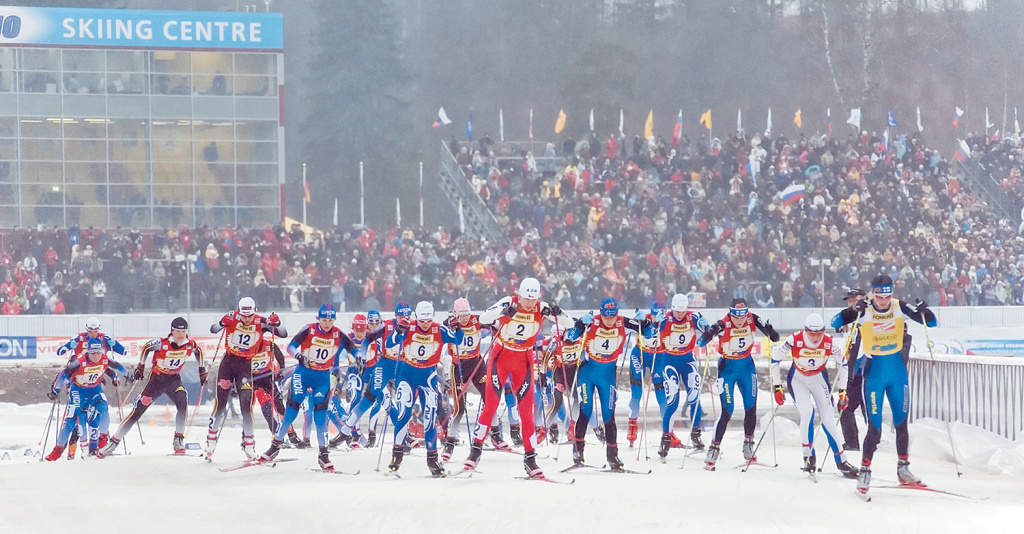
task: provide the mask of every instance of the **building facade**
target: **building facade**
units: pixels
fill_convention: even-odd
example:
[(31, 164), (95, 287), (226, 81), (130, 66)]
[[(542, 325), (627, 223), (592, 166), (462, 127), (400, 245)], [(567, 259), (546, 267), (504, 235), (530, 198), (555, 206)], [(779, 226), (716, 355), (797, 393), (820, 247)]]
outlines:
[(0, 227), (45, 225), (54, 226), (165, 228), (174, 225), (253, 225), (281, 221), (284, 175), (283, 80), (283, 25), (280, 13), (182, 12), (0, 7)]

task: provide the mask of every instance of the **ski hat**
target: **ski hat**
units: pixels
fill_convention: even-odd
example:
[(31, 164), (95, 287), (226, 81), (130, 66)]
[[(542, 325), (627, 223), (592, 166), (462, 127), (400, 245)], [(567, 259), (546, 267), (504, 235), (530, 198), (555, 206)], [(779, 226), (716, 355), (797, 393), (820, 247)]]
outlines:
[(336, 319), (336, 311), (333, 306), (333, 305), (329, 303), (325, 303), (320, 307), (317, 315), (318, 319)]
[(684, 294), (678, 293), (673, 296), (671, 303), (671, 307), (672, 311), (685, 312), (688, 308), (688, 297)]
[(417, 321), (425, 321), (432, 320), (434, 316), (434, 308), (432, 303), (428, 301), (421, 301), (416, 305), (415, 316)]
[(453, 310), (456, 317), (463, 317), (469, 315), (471, 312), (471, 307), (469, 301), (465, 298), (459, 298), (454, 302), (453, 306)]
[(251, 297), (244, 297), (239, 300), (238, 305), (238, 310), (240, 315), (245, 316), (251, 316), (255, 314), (256, 305), (254, 299)]
[(353, 317), (352, 326), (354, 328), (360, 328), (365, 329), (367, 326), (367, 316), (362, 314), (357, 314)]
[(607, 297), (602, 300), (600, 312), (602, 316), (609, 317), (614, 317), (618, 315), (618, 305), (616, 300), (612, 297)]
[(171, 325), (171, 330), (187, 330), (189, 326), (187, 320), (182, 317), (177, 317), (172, 320)]
[(529, 277), (523, 279), (520, 284), (518, 291), (518, 295), (523, 298), (532, 299), (540, 299), (541, 289), (539, 282), (536, 278)]
[(811, 313), (805, 318), (804, 329), (809, 332), (818, 333), (824, 332), (825, 328), (825, 324), (821, 315), (817, 313)]
[(655, 301), (657, 302), (653, 303), (650, 309), (650, 314), (656, 316), (658, 313), (666, 311), (666, 307), (664, 303), (659, 301)]
[(401, 301), (397, 303), (394, 311), (395, 315), (401, 317), (406, 317), (412, 315), (412, 309), (410, 305), (407, 301)]
[(893, 279), (887, 275), (879, 275), (874, 277), (871, 281), (872, 288), (875, 295), (884, 296), (891, 296), (893, 292)]
[(105, 351), (104, 342), (99, 338), (91, 338), (87, 343), (86, 348), (87, 352), (94, 353), (98, 352), (101, 353)]
[(366, 320), (368, 325), (372, 323), (372, 324), (376, 325), (382, 323), (382, 318), (379, 311), (375, 310), (369, 310), (366, 315)]
[(745, 299), (740, 298), (736, 298), (731, 302), (729, 314), (735, 317), (745, 317), (749, 311)]
[(851, 289), (845, 294), (844, 299), (848, 299), (854, 297), (862, 297), (865, 295), (864, 291), (858, 288)]
[(98, 317), (93, 316), (88, 318), (85, 324), (86, 330), (99, 330), (101, 327), (101, 323)]

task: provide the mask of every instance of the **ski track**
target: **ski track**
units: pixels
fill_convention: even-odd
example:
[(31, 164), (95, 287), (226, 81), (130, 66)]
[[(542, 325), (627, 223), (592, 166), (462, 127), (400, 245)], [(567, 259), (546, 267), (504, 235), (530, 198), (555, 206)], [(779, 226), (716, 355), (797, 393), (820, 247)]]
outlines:
[[(833, 476), (830, 462), (816, 485), (802, 472), (800, 447), (780, 443), (774, 452), (769, 439), (758, 454), (780, 467), (774, 470), (703, 470), (701, 458), (691, 458), (681, 471), (683, 449), (673, 449), (666, 463), (635, 461), (636, 451), (620, 443), (620, 455), (628, 469), (654, 471), (648, 476), (628, 476), (583, 469), (564, 474), (557, 472), (572, 463), (566, 450), (560, 460), (538, 460), (545, 473), (558, 480), (576, 479), (575, 485), (539, 484), (512, 478), (524, 474), (521, 456), (487, 451), (480, 462), (481, 473), (469, 478), (429, 479), (423, 454), (408, 455), (401, 468), (402, 480), (390, 480), (376, 472), (378, 448), (331, 454), (338, 470), (362, 472), (358, 476), (328, 477), (307, 470), (317, 466), (316, 449), (281, 451), (281, 458), (299, 458), (272, 468), (256, 467), (223, 474), (219, 469), (243, 461), (238, 420), (228, 420), (212, 464), (195, 457), (169, 457), (173, 425), (143, 423), (146, 446), (140, 445), (135, 428), (125, 438), (130, 455), (90, 461), (39, 462), (19, 454), (27, 447), (37, 449), (50, 404), (23, 406), (0, 404), (0, 452), (11, 451), (12, 459), (0, 460), (0, 532), (110, 531), (168, 533), (223, 531), (282, 532), (298, 529), (309, 532), (378, 532), (406, 527), (411, 532), (508, 532), (521, 529), (575, 532), (667, 532), (685, 527), (688, 531), (809, 533), (828, 532), (949, 532), (968, 523), (972, 531), (989, 533), (1020, 532), (1024, 508), (1024, 481), (1020, 476), (992, 475), (965, 467), (959, 480), (952, 462), (911, 455), (913, 471), (932, 487), (991, 498), (981, 502), (924, 492), (871, 491), (872, 502), (864, 503), (853, 494), (854, 481)], [(874, 460), (875, 479), (894, 480), (896, 459), (888, 436)], [(719, 466), (739, 464), (741, 432), (731, 427), (723, 442)], [(200, 414), (185, 441), (201, 441), (205, 436), (205, 418)], [(271, 436), (257, 413), (257, 450), (267, 447)], [(447, 467), (450, 473), (458, 469), (469, 448), (461, 444)], [(603, 463), (605, 449), (595, 444), (587, 447), (587, 461)], [(390, 440), (380, 463), (383, 472), (390, 458)], [(539, 454), (554, 454), (554, 444), (539, 447)], [(849, 453), (850, 462), (859, 464), (860, 453)], [(819, 461), (830, 459), (818, 444)], [(52, 428), (47, 449), (54, 441)]]

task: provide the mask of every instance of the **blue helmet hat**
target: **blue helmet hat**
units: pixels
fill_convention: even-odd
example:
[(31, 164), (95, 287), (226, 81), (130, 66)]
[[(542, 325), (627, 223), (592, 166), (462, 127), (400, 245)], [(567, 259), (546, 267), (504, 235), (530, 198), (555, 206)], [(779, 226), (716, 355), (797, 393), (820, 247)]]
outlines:
[(410, 304), (406, 301), (401, 301), (396, 304), (395, 311), (395, 316), (407, 317), (412, 314), (412, 308)]
[(104, 342), (98, 337), (96, 338), (90, 338), (87, 343), (86, 348), (87, 351), (93, 353), (100, 353), (105, 352)]
[(650, 310), (650, 314), (655, 316), (659, 314), (658, 313), (666, 311), (666, 306), (663, 302), (657, 301), (652, 304)]
[(887, 275), (877, 275), (871, 281), (871, 285), (874, 294), (878, 296), (891, 296), (893, 293), (893, 289), (894, 283), (892, 278)]
[(318, 314), (318, 319), (336, 319), (336, 311), (332, 304), (327, 303), (322, 305), (319, 309)]
[(375, 310), (369, 310), (366, 315), (368, 323), (379, 324), (382, 320), (382, 318), (379, 311)]
[(739, 298), (735, 298), (730, 305), (729, 314), (735, 317), (744, 317), (748, 314), (749, 310), (746, 303), (745, 299)]
[(618, 315), (618, 304), (616, 300), (612, 297), (607, 297), (602, 300), (600, 312), (602, 316), (609, 317), (614, 317)]

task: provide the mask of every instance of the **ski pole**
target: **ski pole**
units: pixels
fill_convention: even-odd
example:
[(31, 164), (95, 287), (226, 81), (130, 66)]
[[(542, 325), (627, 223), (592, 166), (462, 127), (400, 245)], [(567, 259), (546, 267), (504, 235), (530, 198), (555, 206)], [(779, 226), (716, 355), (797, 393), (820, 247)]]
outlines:
[(48, 440), (49, 431), (54, 417), (54, 412), (58, 402), (59, 398), (59, 394), (55, 396), (51, 404), (51, 409), (43, 432), (40, 439), (39, 444), (45, 450), (45, 445)]
[(388, 397), (388, 403), (387, 409), (385, 413), (385, 418), (384, 423), (381, 434), (380, 441), (380, 448), (378, 456), (377, 464), (375, 469), (376, 473), (380, 471), (380, 465), (383, 451), (384, 447), (384, 443), (386, 439), (387, 428), (390, 417), (390, 412), (391, 406), (390, 397)]
[[(703, 391), (710, 369), (710, 361), (711, 351), (706, 349), (706, 357), (705, 366), (701, 378), (700, 387), (697, 394), (695, 402), (699, 406), (700, 401)], [(684, 455), (680, 469), (684, 469), (687, 455), (684, 451)], [(694, 417), (695, 419), (696, 408), (693, 408), (691, 412), (691, 427)], [(712, 392), (712, 406), (714, 402), (714, 396)], [(710, 391), (710, 385), (709, 387), (709, 393)]]
[[(951, 429), (951, 423), (947, 420), (947, 435), (948, 435), (951, 447), (951, 452), (957, 472), (958, 478), (962, 477), (962, 472), (957, 457)], [(934, 363), (933, 345), (930, 339), (929, 328), (926, 320), (922, 312), (921, 317), (926, 337), (926, 343), (929, 353), (931, 361)]]
[[(206, 384), (203, 383), (200, 390), (193, 413), (189, 420), (188, 424), (185, 430), (185, 434), (187, 435), (192, 425), (197, 414), (205, 392)], [(221, 335), (214, 353), (214, 356), (210, 363), (210, 370), (212, 370), (217, 360), (219, 353), (226, 331), (226, 329), (221, 331)]]
[[(756, 457), (756, 453), (768, 431), (768, 426), (772, 425), (775, 417), (779, 408), (778, 404), (773, 411), (769, 422), (755, 446), (752, 457), (747, 462), (741, 472), (746, 472), (749, 467), (754, 461)], [(776, 466), (777, 468), (777, 461)]]
[[(118, 407), (119, 423), (123, 423), (124, 420), (122, 404), (123, 406), (122, 397), (120, 391), (119, 382), (115, 387), (114, 385), (118, 403)], [(122, 440), (121, 442), (125, 455), (129, 454), (127, 450), (126, 440)]]

